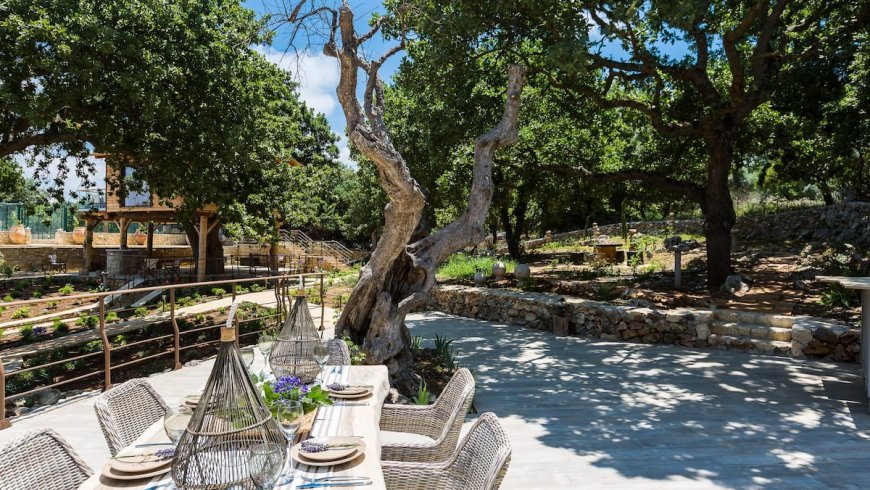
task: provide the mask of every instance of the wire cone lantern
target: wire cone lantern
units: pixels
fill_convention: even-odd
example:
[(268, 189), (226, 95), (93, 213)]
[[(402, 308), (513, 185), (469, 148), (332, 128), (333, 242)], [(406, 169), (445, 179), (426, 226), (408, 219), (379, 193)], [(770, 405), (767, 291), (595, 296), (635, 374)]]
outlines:
[[(221, 343), (213, 369), (188, 426), (178, 443), (171, 470), (172, 479), (180, 489), (223, 489), (228, 487), (255, 490), (246, 463), (250, 447), (267, 442), (286, 445), (287, 441), (251, 380), (235, 340), (235, 329), (231, 326), (221, 328)], [(235, 304), (231, 309), (229, 324), (235, 311)]]
[(297, 296), (293, 307), (278, 336), (273, 345), (269, 360), (273, 372), (276, 377), (295, 376), (305, 383), (311, 383), (318, 375), (320, 368), (314, 357), (314, 348), (321, 340), (311, 316), (306, 298), (303, 293)]

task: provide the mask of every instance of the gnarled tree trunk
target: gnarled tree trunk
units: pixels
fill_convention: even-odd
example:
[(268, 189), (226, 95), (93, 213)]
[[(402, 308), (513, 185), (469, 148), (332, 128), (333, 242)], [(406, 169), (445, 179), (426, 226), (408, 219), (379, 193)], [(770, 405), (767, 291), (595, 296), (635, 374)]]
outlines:
[[(510, 66), (505, 109), (500, 124), (476, 140), (472, 183), (466, 210), (457, 220), (430, 236), (419, 228), (425, 202), (423, 191), (411, 175), (402, 156), (391, 143), (383, 121), (383, 88), (376, 72), (387, 57), (401, 49), (401, 45), (376, 61), (366, 61), (359, 56), (358, 49), (367, 36), (356, 36), (353, 25), (353, 14), (346, 2), (339, 10), (330, 41), (324, 47), (324, 53), (339, 59), (340, 77), (337, 94), (346, 118), (349, 138), (356, 148), (374, 163), (378, 171), (380, 182), (389, 200), (384, 212), (384, 230), (366, 266), (362, 268), (359, 280), (336, 324), (337, 335), (346, 334), (363, 346), (369, 364), (384, 364), (388, 366), (392, 385), (403, 392), (410, 393), (416, 389), (409, 333), (404, 323), (407, 314), (425, 302), (435, 281), (435, 267), (452, 253), (465, 247), (476, 245), (485, 238), (484, 222), (489, 210), (493, 190), (492, 181), (493, 155), (499, 147), (513, 143), (517, 137), (517, 121), (525, 67)], [(367, 73), (364, 105), (360, 105), (357, 95), (359, 69)], [(336, 41), (336, 34), (340, 35), (341, 47)]]

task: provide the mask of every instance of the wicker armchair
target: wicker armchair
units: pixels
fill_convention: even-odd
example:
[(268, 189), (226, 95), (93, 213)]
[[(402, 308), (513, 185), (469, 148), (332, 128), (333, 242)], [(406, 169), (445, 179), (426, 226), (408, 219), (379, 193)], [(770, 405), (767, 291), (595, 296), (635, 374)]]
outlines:
[(413, 463), (384, 461), (382, 466), (387, 488), (393, 490), (432, 488), (447, 490), (487, 490), (499, 488), (509, 465), (511, 454), (510, 441), (493, 413), (484, 413), (475, 423), (449, 459), (442, 463)]
[[(449, 458), (456, 446), (464, 420), (474, 397), (475, 383), (469, 369), (462, 368), (457, 370), (434, 404), (422, 406), (385, 404), (380, 422), (380, 430), (416, 434), (428, 437), (431, 441), (415, 437), (402, 442), (398, 441), (383, 442), (382, 447), (382, 460), (413, 462), (440, 462)], [(389, 440), (394, 438), (384, 437)]]
[(168, 407), (160, 395), (156, 393), (149, 383), (143, 379), (134, 379), (118, 385), (100, 395), (97, 399), (94, 406), (97, 417), (107, 442), (111, 455), (115, 456), (119, 451), (134, 441), (149, 427), (164, 416)]
[(27, 432), (0, 448), (0, 489), (34, 489), (75, 490), (92, 475), (92, 471), (61, 436), (51, 429), (40, 429)]
[(341, 339), (333, 339), (328, 341), (329, 359), (327, 363), (329, 365), (341, 365), (339, 366), (351, 365), (351, 358), (349, 349), (345, 341)]

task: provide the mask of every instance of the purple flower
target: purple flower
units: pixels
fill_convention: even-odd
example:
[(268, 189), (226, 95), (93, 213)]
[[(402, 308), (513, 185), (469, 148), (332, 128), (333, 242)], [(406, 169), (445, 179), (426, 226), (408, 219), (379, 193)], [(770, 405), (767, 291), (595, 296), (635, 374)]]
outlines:
[(158, 460), (165, 460), (174, 458), (175, 452), (175, 448), (164, 448), (166, 449), (161, 449), (155, 452), (154, 456), (158, 458)]
[(273, 392), (282, 395), (289, 395), (293, 389), (300, 389), (300, 392), (304, 386), (305, 390), (303, 393), (307, 393), (308, 388), (298, 377), (292, 376), (284, 376), (271, 383)]
[(304, 452), (310, 453), (314, 453), (326, 451), (329, 449), (327, 445), (322, 443), (317, 443), (306, 440), (300, 443), (300, 449)]
[(33, 328), (32, 332), (34, 336), (35, 335), (43, 335), (47, 333), (47, 331), (46, 327), (40, 326)]
[(338, 383), (332, 383), (328, 385), (327, 386), (328, 389), (334, 391), (341, 391), (345, 390), (348, 386)]

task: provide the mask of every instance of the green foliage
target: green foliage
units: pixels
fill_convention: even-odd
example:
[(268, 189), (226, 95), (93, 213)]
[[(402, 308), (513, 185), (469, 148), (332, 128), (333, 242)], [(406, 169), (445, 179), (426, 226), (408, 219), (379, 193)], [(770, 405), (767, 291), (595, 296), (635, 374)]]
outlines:
[(68, 283), (58, 289), (58, 293), (62, 295), (63, 296), (67, 296), (72, 294), (75, 290), (74, 285)]
[(52, 323), (52, 330), (55, 336), (61, 336), (69, 333), (69, 326), (65, 323), (59, 319), (55, 319)]
[(435, 349), (443, 365), (450, 371), (454, 371), (457, 367), (455, 355), (451, 351), (451, 346), (454, 340), (455, 339), (449, 339), (436, 334), (434, 341)]
[(149, 312), (147, 308), (143, 306), (141, 306), (136, 308), (135, 307), (134, 314), (136, 317), (143, 317), (148, 316)]
[(26, 325), (20, 328), (19, 332), (21, 336), (24, 341), (31, 341), (34, 336), (34, 331), (33, 333), (34, 327), (31, 325)]
[(279, 400), (284, 400), (299, 401), (302, 406), (305, 413), (308, 413), (321, 406), (329, 406), (333, 404), (327, 391), (322, 388), (320, 384), (311, 386), (307, 393), (302, 393), (301, 387), (295, 387), (286, 392), (277, 393), (273, 390), (273, 386), (265, 374), (259, 375), (252, 373), (251, 375), (252, 382), (261, 389), (265, 403), (272, 411), (274, 416), (277, 407), (276, 402)]
[(4, 302), (11, 302), (15, 300), (15, 299), (11, 294), (7, 294), (2, 298)]
[(106, 313), (105, 318), (105, 322), (108, 323), (112, 323), (117, 322), (120, 320), (118, 315), (116, 311), (111, 311)]
[(367, 354), (363, 351), (361, 347), (353, 342), (347, 335), (343, 339), (347, 346), (350, 352), (352, 365), (363, 365), (365, 361)]
[(14, 312), (12, 316), (12, 319), (22, 319), (30, 317), (30, 308), (27, 306), (22, 306)]
[(820, 304), (827, 307), (839, 307), (848, 308), (858, 304), (858, 296), (855, 291), (847, 289), (839, 284), (829, 284), (827, 289), (821, 293)]
[(422, 345), (423, 337), (419, 335), (415, 336), (413, 336), (411, 340), (411, 347), (412, 351), (416, 352), (420, 350)]
[(431, 395), (428, 390), (425, 380), (421, 380), (421, 381), (416, 394), (412, 399), (412, 402), (416, 405), (428, 405)]
[(216, 287), (211, 289), (211, 293), (212, 295), (220, 298), (227, 294), (225, 289)]
[(89, 315), (83, 312), (76, 321), (76, 325), (83, 326), (87, 328), (96, 328), (99, 324), (99, 317), (96, 315)]
[[(492, 267), (500, 259), (493, 257), (476, 257), (460, 252), (452, 255), (443, 263), (437, 269), (436, 274), (439, 278), (456, 280), (463, 279), (471, 279), (477, 270), (481, 270), (488, 275), (491, 273)], [(505, 259), (501, 261), (505, 264), (507, 272), (512, 272), (517, 263), (513, 260)]]
[(617, 299), (619, 295), (616, 289), (616, 284), (612, 283), (603, 283), (598, 285), (595, 292), (595, 296), (596, 300), (600, 301), (607, 302)]

